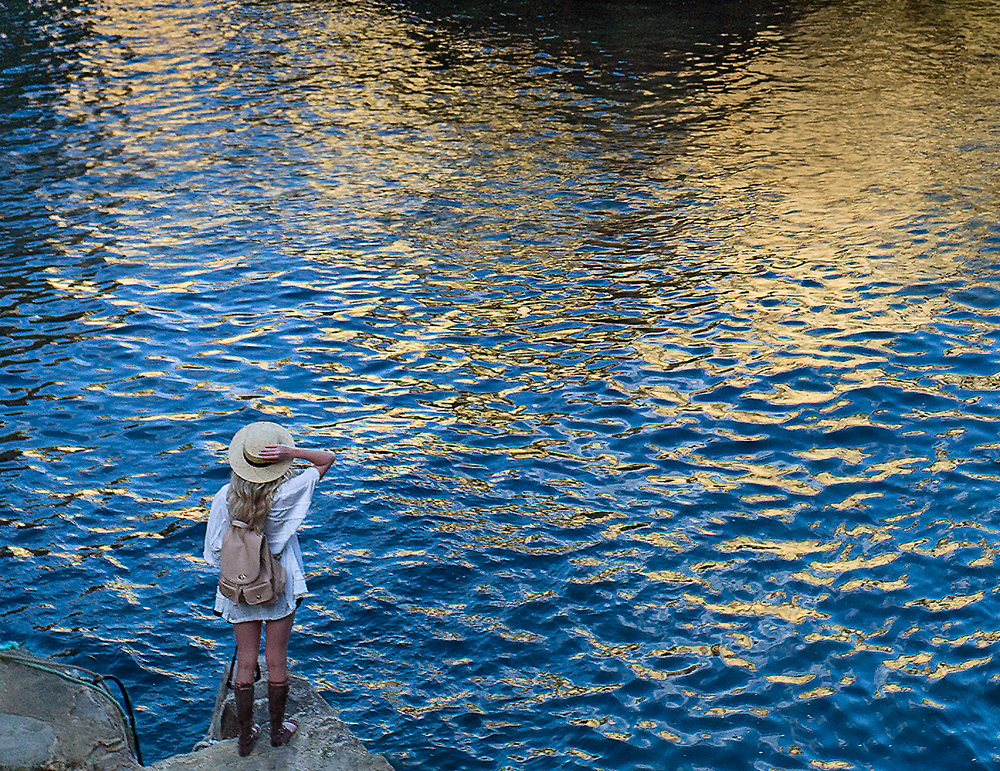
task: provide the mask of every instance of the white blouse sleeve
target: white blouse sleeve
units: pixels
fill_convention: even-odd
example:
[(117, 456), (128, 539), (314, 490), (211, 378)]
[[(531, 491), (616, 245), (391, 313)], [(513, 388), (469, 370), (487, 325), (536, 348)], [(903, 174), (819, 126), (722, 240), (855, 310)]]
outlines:
[(227, 496), (229, 486), (227, 483), (215, 496), (212, 502), (206, 532), (203, 556), (208, 563), (214, 566), (219, 566), (221, 549), (224, 536), (229, 523)]
[(280, 553), (305, 519), (316, 485), (320, 478), (318, 470), (313, 466), (282, 484), (275, 497), (265, 530), (271, 552), (275, 554)]

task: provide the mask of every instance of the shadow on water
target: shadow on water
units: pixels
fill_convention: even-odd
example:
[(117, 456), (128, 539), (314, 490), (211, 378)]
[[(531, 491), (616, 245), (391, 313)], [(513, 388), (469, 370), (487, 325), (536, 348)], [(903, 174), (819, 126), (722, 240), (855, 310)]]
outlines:
[[(105, 211), (111, 202), (100, 197), (78, 198), (71, 195), (71, 182), (117, 154), (115, 143), (89, 120), (91, 109), (113, 109), (99, 85), (100, 76), (88, 54), (98, 40), (94, 8), (74, 2), (35, 3), (12, 0), (0, 9), (0, 127), (4, 140), (4, 185), (0, 193), (0, 206), (4, 212), (0, 245), (4, 254), (4, 268), (9, 270), (19, 261), (38, 254), (51, 261), (53, 251), (73, 251), (76, 258), (102, 250), (108, 239), (94, 243), (93, 234), (109, 221)], [(82, 80), (98, 81), (85, 102), (66, 109), (73, 83)]]
[[(84, 113), (69, 116), (63, 108), (71, 82), (88, 74), (87, 48), (94, 37), (92, 10), (77, 3), (39, 4), (14, 0), (0, 8), (0, 133), (4, 138), (3, 183), (0, 187), (0, 210), (4, 211), (0, 233), (0, 331), (4, 340), (0, 353), (7, 396), (3, 401), (6, 426), (33, 423), (36, 400), (52, 399), (52, 378), (39, 378), (36, 366), (43, 358), (51, 365), (72, 360), (69, 349), (87, 335), (86, 319), (103, 305), (97, 298), (112, 286), (97, 279), (102, 258), (93, 255), (102, 248), (89, 238), (104, 220), (99, 209), (65, 196), (66, 187), (111, 153), (105, 135), (90, 132)], [(4, 441), (20, 444), (27, 436), (23, 429), (7, 434)], [(50, 345), (60, 347), (65, 353), (39, 350)], [(20, 450), (15, 446), (3, 453), (15, 458)]]

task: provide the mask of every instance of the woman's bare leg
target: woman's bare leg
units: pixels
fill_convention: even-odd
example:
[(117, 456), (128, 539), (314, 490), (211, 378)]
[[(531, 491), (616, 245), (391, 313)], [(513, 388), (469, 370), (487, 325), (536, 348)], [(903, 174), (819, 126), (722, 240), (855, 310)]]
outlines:
[(244, 684), (253, 683), (259, 651), (262, 626), (262, 621), (248, 621), (233, 624), (233, 629), (236, 640), (237, 650), (237, 665), (234, 682), (238, 684)]
[(265, 630), (265, 654), (268, 672), (268, 680), (273, 683), (279, 683), (287, 680), (287, 650), (294, 618), (294, 611), (281, 619), (268, 621)]
[(268, 670), (268, 696), (270, 727), (270, 738), (272, 746), (282, 746), (288, 743), (297, 729), (297, 722), (293, 720), (285, 721), (285, 713), (289, 691), (287, 668), (287, 649), (294, 618), (294, 612), (280, 619), (267, 622), (265, 633), (265, 653)]

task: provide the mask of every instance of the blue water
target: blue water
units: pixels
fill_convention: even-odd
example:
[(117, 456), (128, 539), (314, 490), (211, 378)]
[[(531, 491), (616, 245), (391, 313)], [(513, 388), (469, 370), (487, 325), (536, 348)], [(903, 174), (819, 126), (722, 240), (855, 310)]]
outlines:
[(291, 648), (295, 669), (313, 679), (361, 739), (400, 769), (655, 769), (965, 769), (998, 765), (997, 552), (1000, 293), (1000, 7), (989, 0), (655, 3), (96, 2), (7, 0), (0, 11), (0, 309), (0, 477), (0, 638), (122, 679), (130, 688), (147, 762), (189, 749), (205, 733), (219, 673), (233, 652), (229, 629), (210, 613), (214, 576), (199, 560), (208, 500), (227, 479), (223, 450), (242, 423), (261, 418), (283, 421), (302, 442), (338, 453), (302, 536), (311, 595), (300, 610)]

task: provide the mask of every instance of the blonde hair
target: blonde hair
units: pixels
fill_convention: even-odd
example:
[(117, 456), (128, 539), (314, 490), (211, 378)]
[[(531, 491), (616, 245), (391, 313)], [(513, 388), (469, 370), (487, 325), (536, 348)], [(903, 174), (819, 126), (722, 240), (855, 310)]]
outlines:
[(295, 471), (289, 469), (286, 473), (277, 479), (265, 483), (250, 482), (232, 473), (227, 498), (227, 503), (230, 520), (238, 520), (257, 530), (262, 529), (270, 512), (275, 494), (282, 483), (296, 475)]

